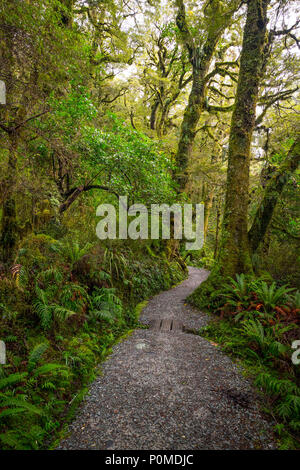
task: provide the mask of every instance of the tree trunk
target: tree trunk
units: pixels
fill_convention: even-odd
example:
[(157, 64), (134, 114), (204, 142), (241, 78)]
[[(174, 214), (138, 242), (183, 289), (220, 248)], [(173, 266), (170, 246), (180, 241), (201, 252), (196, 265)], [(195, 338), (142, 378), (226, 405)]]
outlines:
[(244, 30), (240, 69), (235, 102), (231, 123), (225, 206), (219, 252), (216, 266), (206, 281), (197, 288), (190, 297), (191, 302), (201, 308), (206, 308), (211, 302), (211, 296), (221, 285), (225, 276), (233, 276), (237, 273), (253, 273), (247, 228), (249, 189), (250, 145), (255, 123), (255, 113), (260, 80), (262, 75), (263, 53), (266, 37), (267, 7), (270, 0), (248, 0), (247, 17)]
[(176, 158), (177, 173), (175, 177), (179, 187), (179, 191), (184, 191), (188, 178), (187, 170), (193, 147), (196, 132), (196, 128), (205, 105), (206, 87), (205, 77), (208, 71), (217, 42), (217, 38), (212, 38), (211, 43), (207, 45), (206, 53), (204, 58), (200, 58), (200, 48), (194, 48), (194, 55), (192, 63), (193, 67), (193, 73), (192, 88), (189, 97), (188, 104), (185, 110), (181, 128)]
[(197, 46), (186, 21), (185, 8), (183, 0), (176, 0), (178, 11), (176, 19), (176, 23), (189, 55), (189, 60), (192, 66), (192, 86), (187, 106), (185, 110), (183, 120), (181, 126), (180, 135), (176, 157), (176, 162), (177, 170), (175, 175), (175, 179), (178, 184), (178, 188), (179, 192), (184, 191), (188, 178), (188, 164), (191, 156), (196, 133), (196, 128), (201, 115), (205, 108), (206, 104), (206, 86), (207, 82), (206, 78), (218, 42), (222, 34), (231, 22), (236, 5), (232, 4), (233, 9), (218, 15), (219, 8), (222, 2), (209, 2), (213, 12), (211, 15), (211, 22), (207, 29), (207, 38), (203, 44)]
[(60, 2), (63, 6), (63, 8), (58, 8), (59, 12), (60, 12), (62, 24), (68, 28), (71, 28), (73, 24), (73, 14), (74, 0), (60, 0)]
[(292, 146), (286, 158), (266, 187), (263, 198), (256, 212), (249, 234), (249, 238), (251, 249), (254, 253), (262, 241), (268, 229), (275, 207), (284, 187), (288, 181), (291, 175), (298, 167), (300, 160), (300, 140), (298, 139)]
[(155, 130), (156, 126), (156, 116), (158, 108), (160, 104), (160, 100), (157, 98), (154, 102), (152, 106), (151, 107), (150, 124), (150, 129)]
[(212, 188), (208, 189), (208, 192), (204, 201), (204, 229), (203, 227), (204, 233), (204, 243), (206, 240), (208, 229), (208, 223), (211, 210), (213, 203), (214, 190), (215, 189)]
[(215, 242), (214, 253), (213, 258), (216, 259), (217, 257), (218, 250), (219, 234), (220, 223), (221, 211), (221, 207), (219, 197), (217, 197), (217, 208), (216, 221), (216, 225)]
[(237, 273), (252, 273), (252, 266), (247, 228), (249, 192), (250, 146), (255, 123), (255, 114), (263, 61), (263, 53), (266, 37), (267, 11), (268, 0), (249, 0), (246, 23), (244, 31), (240, 70), (235, 103), (231, 124), (229, 147), (229, 151), (225, 205), (220, 252), (218, 258), (222, 275), (233, 276)]
[(18, 143), (17, 134), (13, 132), (8, 133), (10, 145), (7, 172), (7, 176), (4, 183), (5, 188), (4, 191), (2, 209), (1, 232), (0, 247), (1, 245), (1, 258), (4, 263), (8, 263), (12, 258), (17, 240), (18, 229), (17, 224), (15, 194), (16, 177), (17, 155), (17, 147)]

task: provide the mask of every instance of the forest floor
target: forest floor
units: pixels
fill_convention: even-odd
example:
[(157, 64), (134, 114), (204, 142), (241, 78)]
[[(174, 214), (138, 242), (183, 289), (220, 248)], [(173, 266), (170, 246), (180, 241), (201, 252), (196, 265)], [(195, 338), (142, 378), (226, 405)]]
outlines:
[(175, 319), (183, 323), (184, 331), (177, 330), (165, 331), (150, 329), (137, 329), (128, 337), (113, 348), (113, 352), (102, 366), (102, 373), (92, 384), (89, 392), (78, 411), (77, 417), (69, 429), (69, 435), (61, 442), (59, 449), (163, 450), (222, 449), (275, 449), (276, 445), (272, 435), (272, 423), (268, 422), (259, 411), (259, 399), (249, 381), (242, 374), (240, 368), (213, 343), (196, 334), (189, 334), (208, 324), (209, 317), (184, 302), (185, 298), (207, 277), (208, 272), (202, 269), (189, 268), (189, 277), (178, 286), (152, 298), (142, 312), (140, 322), (151, 325), (154, 320)]

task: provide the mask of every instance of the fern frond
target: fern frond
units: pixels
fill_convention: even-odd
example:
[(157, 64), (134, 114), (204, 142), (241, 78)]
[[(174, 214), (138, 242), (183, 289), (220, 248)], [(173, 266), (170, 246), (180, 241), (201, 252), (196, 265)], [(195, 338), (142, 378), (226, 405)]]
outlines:
[(69, 318), (74, 315), (76, 315), (76, 312), (73, 311), (58, 305), (57, 306), (53, 306), (53, 311), (54, 315), (57, 319), (60, 322), (64, 322)]
[(43, 410), (22, 399), (11, 397), (5, 397), (0, 399), (0, 405), (2, 408), (9, 407), (23, 408), (26, 412), (33, 414), (41, 415), (45, 414)]
[(67, 371), (66, 367), (64, 365), (53, 363), (47, 363), (49, 364), (45, 364), (35, 369), (33, 373), (33, 376), (36, 377), (51, 373), (55, 371), (59, 371), (64, 372), (62, 371)]
[(51, 306), (48, 305), (45, 300), (45, 295), (44, 293), (41, 297), (33, 301), (33, 306), (35, 311), (39, 317), (41, 322), (42, 329), (46, 329), (50, 328), (52, 321), (52, 315)]
[(4, 410), (0, 412), (0, 420), (4, 418), (12, 416), (23, 413), (27, 411), (26, 408), (22, 407), (23, 408), (19, 408), (15, 407), (17, 408), (10, 408), (4, 409)]
[(11, 374), (7, 377), (0, 379), (0, 389), (3, 389), (11, 385), (15, 385), (15, 384), (23, 381), (28, 374), (27, 372), (22, 372), (24, 373), (19, 373)]
[(14, 449), (20, 449), (20, 445), (19, 434), (14, 431), (8, 431), (4, 433), (1, 433), (0, 436), (0, 440), (2, 443), (3, 444), (10, 447)]
[(30, 353), (28, 363), (28, 370), (31, 371), (32, 371), (42, 356), (48, 348), (49, 347), (48, 343), (41, 343), (37, 345), (36, 345)]

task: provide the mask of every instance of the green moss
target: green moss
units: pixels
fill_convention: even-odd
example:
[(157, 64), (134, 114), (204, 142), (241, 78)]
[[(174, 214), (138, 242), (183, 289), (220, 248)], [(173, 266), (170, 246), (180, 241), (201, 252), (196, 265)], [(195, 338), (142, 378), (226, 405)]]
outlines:
[(23, 240), (19, 248), (17, 255), (16, 262), (29, 269), (44, 269), (48, 267), (57, 257), (52, 249), (52, 247), (56, 240), (49, 236), (44, 234), (30, 234), (27, 238)]
[(217, 269), (211, 273), (207, 279), (199, 285), (187, 299), (189, 303), (203, 310), (212, 309), (210, 308), (215, 308), (220, 305), (218, 299), (222, 291), (222, 286), (225, 283), (226, 279), (220, 275)]
[(3, 206), (2, 218), (1, 225), (1, 236), (0, 240), (1, 252), (2, 259), (5, 263), (10, 260), (14, 251), (15, 246), (17, 242), (18, 227), (17, 223), (16, 214), (15, 199), (8, 199)]
[(145, 300), (143, 301), (138, 304), (137, 305), (134, 312), (135, 314), (136, 319), (138, 322), (141, 313), (144, 308), (145, 308), (149, 301), (147, 300)]

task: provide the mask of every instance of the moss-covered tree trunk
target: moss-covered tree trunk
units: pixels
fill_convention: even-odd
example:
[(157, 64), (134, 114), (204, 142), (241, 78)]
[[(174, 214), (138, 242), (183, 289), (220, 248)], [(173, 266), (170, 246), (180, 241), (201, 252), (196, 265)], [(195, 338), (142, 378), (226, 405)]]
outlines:
[(61, 16), (62, 24), (69, 28), (71, 28), (73, 23), (73, 16), (74, 0), (60, 0), (60, 5), (61, 3), (62, 7), (61, 9), (58, 4), (58, 10), (60, 12)]
[(221, 213), (221, 208), (220, 199), (218, 195), (217, 199), (216, 208), (217, 213), (216, 214), (216, 225), (215, 242), (214, 253), (213, 258), (216, 259), (217, 257), (218, 250), (219, 236), (220, 223)]
[(263, 53), (266, 39), (267, 11), (269, 0), (250, 0), (248, 4), (246, 24), (245, 24), (239, 77), (234, 109), (232, 117), (230, 134), (226, 194), (224, 216), (222, 228), (221, 245), (218, 258), (222, 275), (233, 276), (237, 273), (248, 273), (252, 271), (252, 267), (247, 225), (248, 213), (249, 190), (250, 148), (255, 122), (256, 107), (263, 62)]
[[(215, 50), (217, 44), (224, 30), (229, 23), (231, 15), (224, 15), (224, 19), (220, 25), (216, 18), (213, 25), (213, 19), (207, 31), (207, 38), (204, 44), (196, 46), (192, 35), (188, 28), (186, 20), (184, 4), (182, 0), (177, 0), (178, 13), (176, 19), (177, 25), (181, 33), (182, 39), (189, 53), (189, 59), (192, 66), (192, 86), (187, 106), (185, 110), (180, 130), (180, 134), (176, 156), (176, 162), (177, 170), (175, 175), (175, 179), (178, 184), (180, 192), (184, 191), (188, 178), (188, 166), (192, 151), (196, 133), (196, 129), (201, 115), (205, 108), (206, 98), (206, 86), (207, 82), (206, 78)], [(218, 6), (217, 1), (215, 6), (217, 12)]]
[(150, 124), (150, 129), (155, 130), (156, 120), (157, 111), (159, 107), (160, 103), (160, 100), (157, 98), (154, 102), (152, 106), (151, 107)]
[(250, 247), (247, 228), (249, 193), (250, 146), (255, 123), (255, 115), (263, 62), (263, 54), (267, 33), (266, 27), (267, 23), (267, 7), (270, 0), (248, 0), (246, 24), (244, 30), (240, 69), (234, 108), (231, 122), (225, 205), (217, 267), (212, 272), (206, 281), (194, 291), (191, 297), (191, 301), (200, 307), (206, 307), (210, 302), (210, 296), (222, 282), (222, 277), (233, 276), (237, 273), (252, 273), (252, 267)]
[(208, 224), (211, 211), (213, 203), (214, 192), (214, 188), (212, 187), (208, 187), (208, 189), (206, 184), (204, 184), (204, 191), (202, 199), (204, 202), (204, 224), (203, 228), (204, 234), (204, 243), (206, 240), (208, 229)]
[[(200, 61), (200, 58), (194, 60), (192, 88), (189, 97), (188, 104), (186, 108), (181, 126), (180, 135), (176, 157), (176, 165), (177, 167), (176, 180), (179, 186), (180, 191), (184, 191), (188, 178), (188, 165), (192, 151), (195, 138), (196, 128), (205, 104), (205, 90), (206, 92), (205, 76), (209, 67), (215, 44), (211, 44), (211, 49), (210, 58), (201, 66), (197, 66), (197, 61)], [(199, 51), (195, 50), (195, 54), (199, 55)]]
[(4, 263), (8, 263), (12, 258), (17, 240), (17, 220), (15, 196), (16, 175), (17, 157), (17, 150), (18, 140), (16, 132), (11, 131), (8, 135), (10, 144), (7, 174), (4, 185), (2, 208), (1, 231), (0, 245), (1, 247), (0, 254), (1, 252), (1, 258)]
[(275, 207), (284, 187), (288, 181), (291, 175), (298, 167), (300, 160), (300, 139), (298, 139), (292, 146), (285, 160), (269, 182), (265, 189), (264, 196), (256, 212), (249, 234), (249, 238), (251, 250), (255, 252), (262, 241), (268, 229)]

